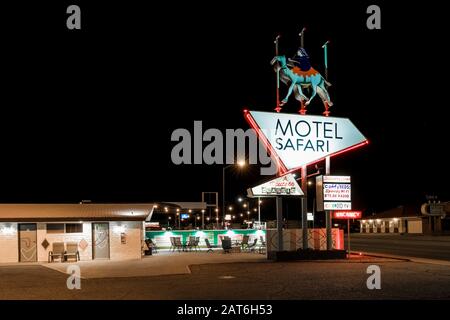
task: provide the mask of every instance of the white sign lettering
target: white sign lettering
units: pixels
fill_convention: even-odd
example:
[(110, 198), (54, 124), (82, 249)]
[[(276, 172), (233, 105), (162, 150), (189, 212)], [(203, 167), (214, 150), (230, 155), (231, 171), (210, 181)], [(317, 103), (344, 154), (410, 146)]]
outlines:
[(324, 210), (351, 210), (351, 202), (324, 202)]
[(351, 184), (336, 184), (324, 183), (323, 186), (323, 192), (324, 200), (327, 201), (351, 201)]
[(328, 156), (356, 146), (366, 144), (367, 140), (348, 118), (343, 118), (277, 113), (253, 111), (248, 111), (257, 126), (257, 131), (265, 137), (273, 151), (277, 154), (285, 170), (292, 170), (315, 162)]

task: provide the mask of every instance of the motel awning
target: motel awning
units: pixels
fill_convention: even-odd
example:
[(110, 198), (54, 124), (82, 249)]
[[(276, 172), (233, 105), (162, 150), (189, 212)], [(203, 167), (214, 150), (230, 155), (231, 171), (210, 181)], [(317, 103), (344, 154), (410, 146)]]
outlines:
[(83, 203), (81, 204), (0, 204), (0, 222), (45, 222), (84, 221), (143, 221), (151, 217), (154, 207), (154, 203), (112, 204)]

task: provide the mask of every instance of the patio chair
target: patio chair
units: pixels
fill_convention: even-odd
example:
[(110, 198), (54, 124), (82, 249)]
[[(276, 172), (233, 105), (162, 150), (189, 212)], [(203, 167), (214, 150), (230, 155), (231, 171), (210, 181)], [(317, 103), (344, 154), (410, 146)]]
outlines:
[(258, 239), (256, 238), (255, 238), (253, 243), (247, 246), (247, 251), (248, 249), (250, 253), (251, 252), (255, 250), (257, 243)]
[(249, 237), (248, 235), (244, 235), (241, 243), (240, 244), (242, 250), (246, 249), (248, 246)]
[(266, 243), (263, 237), (261, 236), (260, 238), (260, 242), (258, 248), (258, 252), (261, 254), (265, 253), (266, 247)]
[(183, 245), (181, 241), (181, 237), (174, 237), (174, 242), (175, 248), (179, 251), (183, 249)]
[(171, 246), (169, 250), (172, 251), (174, 251), (176, 247), (175, 244), (175, 237), (170, 237)]
[(231, 239), (223, 239), (222, 241), (222, 245), (223, 253), (230, 253), (230, 251), (232, 248), (232, 246)]
[(210, 243), (208, 238), (203, 239), (205, 240), (206, 245), (208, 249), (207, 252), (213, 252), (213, 247)]
[(71, 243), (67, 243), (67, 249), (64, 254), (64, 260), (67, 261), (69, 257), (74, 257), (76, 261), (79, 261), (80, 259), (80, 255), (78, 249), (78, 243), (76, 242), (69, 242)]
[(158, 248), (155, 242), (154, 243), (152, 239), (149, 239), (150, 245), (151, 245), (154, 252), (157, 253), (158, 253)]
[(153, 239), (146, 239), (145, 242), (148, 248), (152, 250), (152, 253), (157, 253), (158, 248), (157, 248), (156, 244), (151, 240)]
[(185, 245), (186, 249), (186, 251), (191, 251), (194, 245), (195, 239), (195, 237), (189, 236), (189, 237)]
[(199, 249), (199, 247), (200, 237), (194, 237), (193, 249), (194, 248), (197, 252)]
[(55, 242), (53, 243), (52, 244), (52, 249), (53, 250), (49, 251), (48, 258), (48, 262), (54, 262), (55, 257), (56, 258), (60, 258), (61, 263), (63, 260), (65, 251), (63, 242)]

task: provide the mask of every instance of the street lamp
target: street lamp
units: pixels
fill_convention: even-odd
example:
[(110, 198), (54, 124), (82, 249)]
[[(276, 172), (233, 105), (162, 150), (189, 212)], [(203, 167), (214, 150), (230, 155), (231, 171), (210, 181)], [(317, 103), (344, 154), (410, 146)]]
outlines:
[[(225, 166), (223, 167), (222, 184), (222, 207), (223, 221), (225, 221), (225, 181), (225, 172), (227, 168), (234, 166), (234, 164), (229, 164), (231, 165)], [(236, 164), (239, 166), (237, 167), (243, 168), (245, 165), (245, 161), (243, 160), (238, 160), (238, 162)]]
[(201, 210), (202, 216), (202, 229), (204, 229), (204, 216), (205, 210), (203, 209)]
[(219, 209), (217, 208), (215, 208), (216, 215), (216, 219), (217, 229), (218, 227), (218, 223), (219, 219), (218, 215)]

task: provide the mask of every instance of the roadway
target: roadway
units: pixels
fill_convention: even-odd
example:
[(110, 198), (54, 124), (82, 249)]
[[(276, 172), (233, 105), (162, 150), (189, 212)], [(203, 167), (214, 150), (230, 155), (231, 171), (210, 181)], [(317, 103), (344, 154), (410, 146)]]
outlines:
[[(376, 253), (382, 253), (395, 255), (431, 259), (443, 260), (450, 261), (450, 236), (435, 236), (413, 235), (387, 234), (367, 234), (351, 233), (351, 250), (356, 251)], [(347, 237), (345, 237), (345, 245), (347, 248)]]

